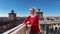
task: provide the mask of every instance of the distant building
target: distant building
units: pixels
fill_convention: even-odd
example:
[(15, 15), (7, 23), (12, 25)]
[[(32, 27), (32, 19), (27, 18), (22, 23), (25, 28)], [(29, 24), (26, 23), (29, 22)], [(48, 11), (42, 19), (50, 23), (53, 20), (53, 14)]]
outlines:
[(43, 11), (42, 13), (40, 9), (38, 9), (38, 11), (36, 13), (38, 16), (40, 20), (44, 20), (43, 15)]
[(11, 10), (11, 13), (9, 13), (9, 19), (12, 20), (16, 20), (16, 13), (14, 13), (14, 10)]

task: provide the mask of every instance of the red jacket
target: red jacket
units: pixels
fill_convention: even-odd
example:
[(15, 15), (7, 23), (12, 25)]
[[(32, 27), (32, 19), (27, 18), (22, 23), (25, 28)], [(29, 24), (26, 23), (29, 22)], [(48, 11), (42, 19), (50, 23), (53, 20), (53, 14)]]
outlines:
[(31, 25), (31, 30), (36, 33), (38, 33), (40, 30), (38, 24), (39, 24), (38, 21), (39, 23), (38, 16), (37, 15), (33, 17), (29, 16), (25, 19), (27, 20), (24, 20), (25, 25), (27, 26), (27, 23), (25, 22), (29, 21), (29, 22), (32, 26)]

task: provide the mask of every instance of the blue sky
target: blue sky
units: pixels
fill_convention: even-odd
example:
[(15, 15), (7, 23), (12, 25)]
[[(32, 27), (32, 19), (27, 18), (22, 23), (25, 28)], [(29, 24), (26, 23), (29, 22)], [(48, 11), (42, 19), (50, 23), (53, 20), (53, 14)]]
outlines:
[(18, 14), (16, 15), (21, 17), (22, 16), (26, 16), (30, 15), (29, 10), (31, 7), (35, 7), (36, 9), (36, 13), (37, 11), (37, 10), (39, 7), (44, 14), (44, 16), (60, 16), (60, 0), (0, 0), (0, 17), (7, 17), (9, 15), (7, 14), (11, 12), (11, 10), (12, 10), (16, 11), (14, 12)]

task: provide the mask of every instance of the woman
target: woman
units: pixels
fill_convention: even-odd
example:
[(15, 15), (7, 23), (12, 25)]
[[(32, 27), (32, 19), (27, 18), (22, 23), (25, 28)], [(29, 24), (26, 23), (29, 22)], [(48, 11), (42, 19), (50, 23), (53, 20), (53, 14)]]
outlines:
[[(31, 7), (30, 12), (31, 15), (27, 17), (24, 21), (24, 23), (27, 27), (31, 27), (31, 33), (29, 34), (38, 34), (40, 30), (39, 27), (39, 22), (38, 17), (35, 13), (35, 9), (33, 7), (32, 9)], [(29, 24), (26, 23), (29, 21)]]

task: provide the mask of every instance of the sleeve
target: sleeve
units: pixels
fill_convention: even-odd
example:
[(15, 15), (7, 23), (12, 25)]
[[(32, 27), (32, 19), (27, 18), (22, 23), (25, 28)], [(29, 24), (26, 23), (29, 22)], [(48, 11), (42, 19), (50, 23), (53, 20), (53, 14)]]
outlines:
[(30, 16), (28, 16), (23, 22), (27, 27), (27, 21), (29, 21)]

